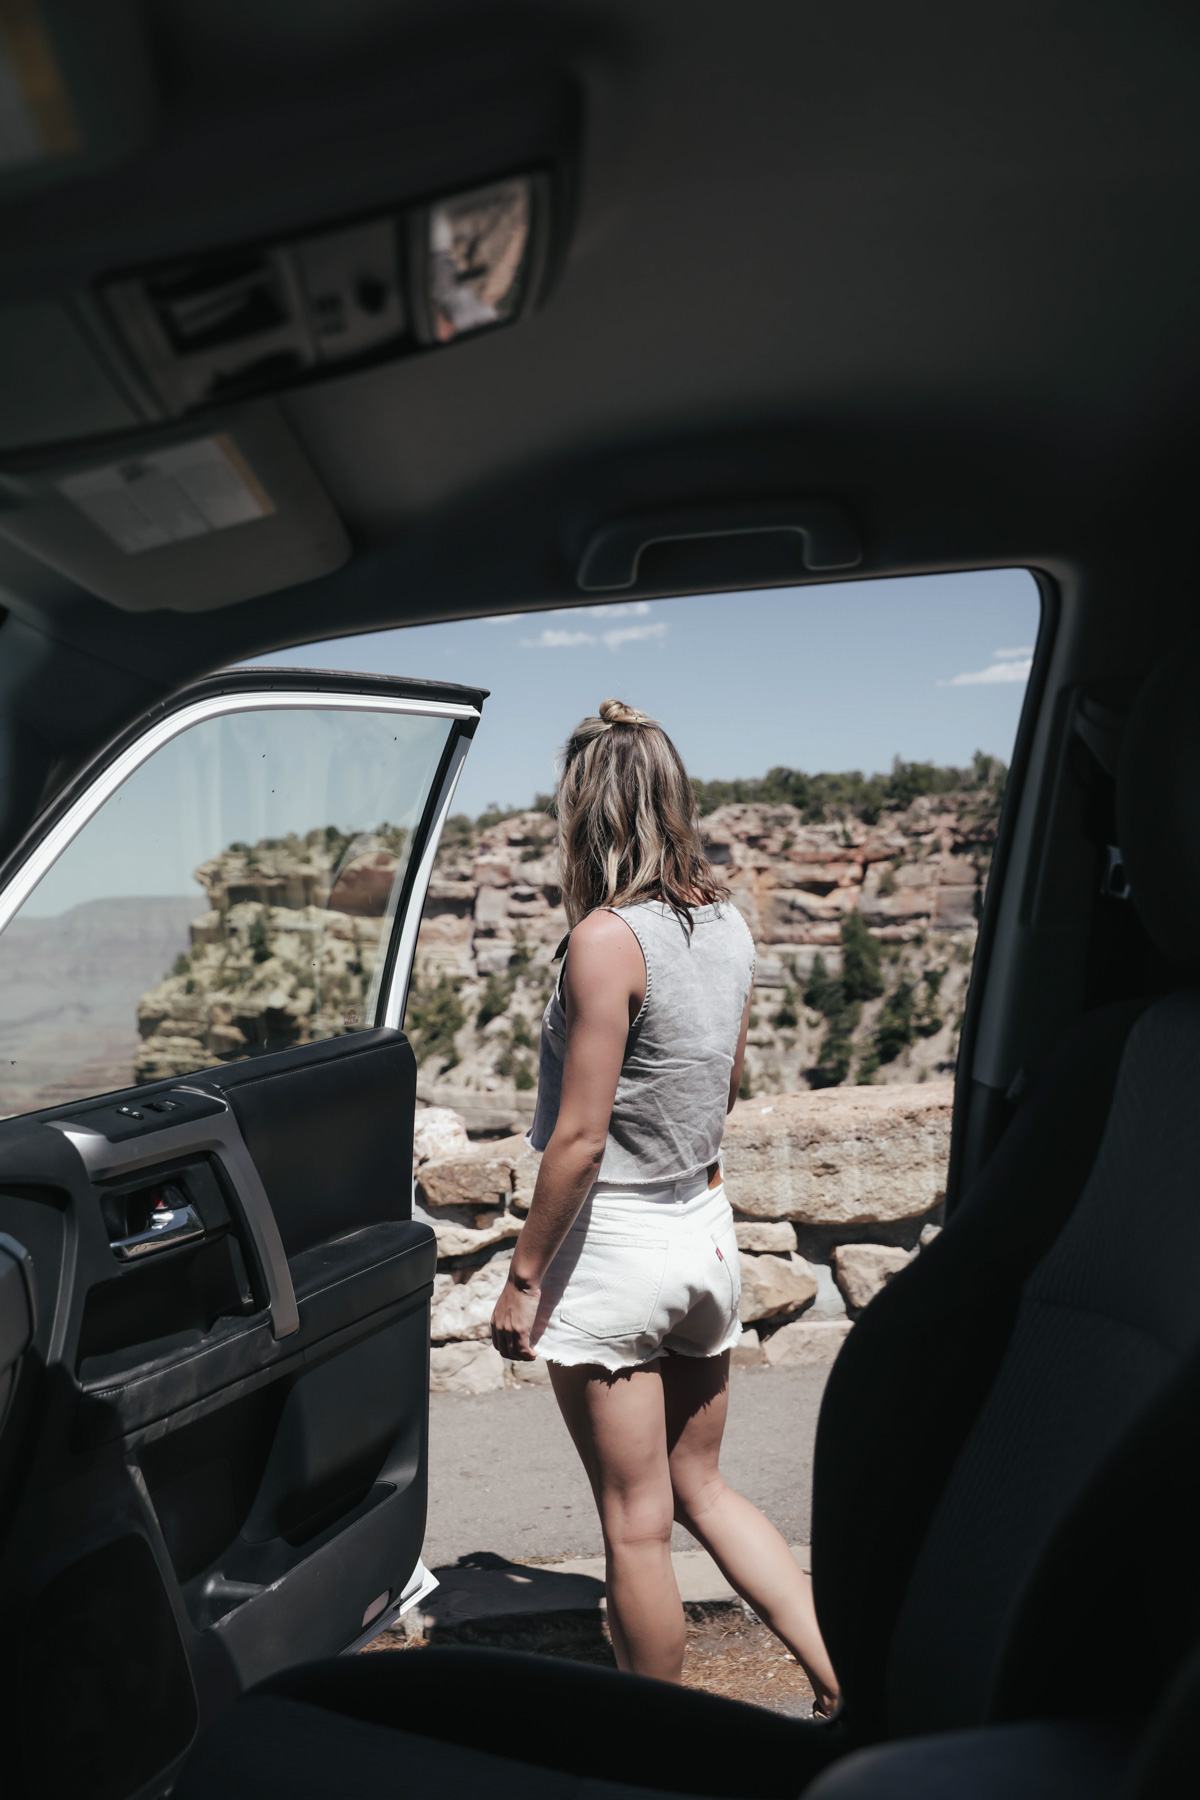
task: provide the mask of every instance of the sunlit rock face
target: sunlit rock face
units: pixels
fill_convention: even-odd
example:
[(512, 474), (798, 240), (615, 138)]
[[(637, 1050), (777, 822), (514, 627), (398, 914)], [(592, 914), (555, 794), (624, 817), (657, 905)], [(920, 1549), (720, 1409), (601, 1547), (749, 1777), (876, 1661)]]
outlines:
[(179, 1076), (220, 1060), (235, 1060), (260, 1048), (279, 1049), (353, 1031), (366, 1024), (374, 971), (389, 901), (404, 845), (402, 830), (351, 838), (332, 827), (254, 845), (235, 844), (194, 871), (210, 904), (190, 925), (190, 949), (157, 986), (141, 996), (137, 1024), (143, 1041), (134, 1059), (134, 1079), (142, 1082)]
[[(841, 977), (843, 920), (857, 912), (881, 958), (882, 991), (861, 1001), (856, 1018), (841, 1021), (846, 1045), (820, 1079), (903, 1084), (951, 1074), (995, 831), (995, 801), (987, 791), (971, 789), (919, 798), (902, 810), (885, 811), (872, 826), (853, 816), (812, 821), (792, 804), (729, 804), (702, 819), (711, 859), (755, 937), (757, 959), (745, 1088), (754, 1096), (794, 1092), (808, 1086), (831, 1034), (830, 1014), (809, 1001), (818, 956), (828, 981)], [(537, 1027), (559, 966), (554, 956), (568, 927), (561, 902), (554, 822), (544, 813), (526, 810), (479, 828), (454, 820), (442, 842), (420, 932), (408, 1023), (418, 1055), (422, 1098), (460, 1111), (472, 1133), (523, 1131), (533, 1114)]]
[[(754, 1096), (794, 1092), (812, 1084), (907, 1083), (951, 1072), (994, 833), (994, 807), (978, 789), (923, 797), (869, 825), (854, 816), (813, 821), (792, 804), (723, 805), (702, 821), (714, 867), (752, 929), (757, 957), (744, 1091)], [(368, 1023), (372, 972), (404, 838), (401, 832), (352, 839), (332, 825), (300, 837), (231, 846), (196, 870), (209, 904), (190, 924), (191, 950), (140, 1002), (136, 1080), (180, 1076), (211, 1062), (355, 1030)], [(533, 1115), (539, 1021), (559, 969), (556, 954), (567, 929), (560, 888), (555, 823), (545, 812), (528, 810), (482, 825), (452, 819), (443, 837), (421, 924), (406, 1024), (417, 1055), (421, 1099), (457, 1111), (473, 1135), (522, 1132)], [(881, 962), (881, 986), (836, 1021), (820, 986), (841, 980), (844, 923), (851, 914), (861, 920)]]
[(918, 1219), (932, 1212), (944, 1198), (954, 1083), (932, 1080), (924, 1084), (838, 1088), (738, 1102), (729, 1119), (722, 1154), (727, 1190), (737, 1211), (753, 1220), (785, 1220), (809, 1227), (861, 1226)]

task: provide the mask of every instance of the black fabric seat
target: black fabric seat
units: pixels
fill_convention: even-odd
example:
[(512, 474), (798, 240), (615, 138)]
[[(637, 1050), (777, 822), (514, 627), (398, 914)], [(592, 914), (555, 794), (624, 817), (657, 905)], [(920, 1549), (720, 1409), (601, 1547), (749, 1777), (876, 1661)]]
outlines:
[[(205, 1733), (177, 1790), (180, 1800), (267, 1800), (391, 1791), (421, 1800), (453, 1787), (542, 1797), (674, 1794), (781, 1797), (811, 1787), (812, 1800), (948, 1799), (1005, 1792), (1102, 1795), (1114, 1789), (1200, 1635), (1200, 994), (1185, 984), (1200, 947), (1200, 660), (1177, 658), (1147, 686), (1126, 735), (1118, 793), (1119, 828), (1139, 913), (1158, 945), (1181, 965), (1178, 991), (1086, 1015), (1065, 1039), (944, 1233), (874, 1301), (851, 1334), (828, 1382), (816, 1444), (812, 1551), (818, 1608), (845, 1699), (832, 1725), (812, 1724), (578, 1665), (478, 1650), (383, 1654), (292, 1671), (242, 1701)], [(1138, 1795), (1161, 1792), (1153, 1771), (1137, 1778)]]

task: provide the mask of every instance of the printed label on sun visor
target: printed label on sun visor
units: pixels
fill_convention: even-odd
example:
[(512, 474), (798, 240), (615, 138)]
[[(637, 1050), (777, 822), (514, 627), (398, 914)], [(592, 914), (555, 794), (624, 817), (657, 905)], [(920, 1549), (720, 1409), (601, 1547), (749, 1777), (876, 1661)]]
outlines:
[(224, 434), (141, 455), (68, 477), (56, 483), (60, 492), (126, 554), (132, 555), (254, 521), (275, 512), (273, 504), (230, 438)]

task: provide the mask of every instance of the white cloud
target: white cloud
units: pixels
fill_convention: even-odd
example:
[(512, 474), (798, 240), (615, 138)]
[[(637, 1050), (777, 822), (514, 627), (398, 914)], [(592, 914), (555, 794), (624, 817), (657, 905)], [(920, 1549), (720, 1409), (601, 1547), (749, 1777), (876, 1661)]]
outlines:
[(1006, 683), (1024, 683), (1030, 675), (1032, 664), (1032, 649), (1027, 646), (1013, 649), (999, 649), (993, 653), (996, 659), (984, 669), (959, 673), (948, 681), (938, 682), (940, 686), (987, 685)]
[(611, 628), (602, 634), (602, 641), (611, 650), (615, 650), (624, 643), (660, 640), (665, 636), (668, 628), (665, 622), (660, 621), (652, 624)]
[(537, 638), (520, 640), (522, 647), (555, 649), (564, 648), (571, 648), (583, 645), (594, 645), (597, 641), (595, 635), (587, 632), (552, 628), (544, 628)]
[(587, 606), (553, 609), (545, 616), (552, 618), (569, 618), (584, 624), (611, 617), (634, 616), (644, 617), (651, 612), (651, 604), (646, 601), (616, 603), (603, 603)]
[[(665, 637), (668, 627), (664, 621), (652, 623), (611, 627), (599, 635), (584, 630), (545, 626), (538, 637), (521, 639), (521, 645), (528, 648), (567, 649), (602, 643), (613, 652), (625, 643), (659, 641)], [(633, 606), (608, 609), (587, 609), (587, 611), (613, 611), (627, 614), (635, 610)]]
[(647, 616), (651, 610), (650, 602), (645, 601), (597, 604), (584, 610), (591, 618), (629, 616)]

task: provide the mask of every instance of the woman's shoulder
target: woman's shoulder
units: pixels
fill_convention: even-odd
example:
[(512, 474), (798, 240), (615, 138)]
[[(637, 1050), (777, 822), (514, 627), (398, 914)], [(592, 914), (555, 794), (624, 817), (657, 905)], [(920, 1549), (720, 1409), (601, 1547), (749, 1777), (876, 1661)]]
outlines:
[(597, 909), (589, 914), (572, 928), (568, 940), (569, 949), (574, 952), (579, 946), (602, 945), (627, 940), (630, 934), (628, 927), (618, 912), (607, 909)]
[(634, 958), (640, 963), (643, 955), (637, 933), (618, 911), (598, 909), (589, 914), (572, 929), (568, 941), (568, 954), (575, 969), (586, 963), (624, 956)]

